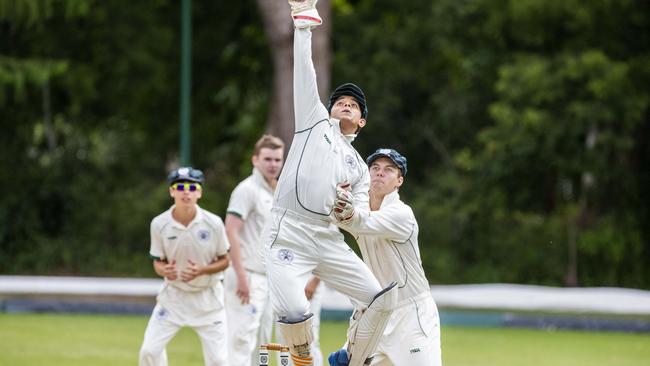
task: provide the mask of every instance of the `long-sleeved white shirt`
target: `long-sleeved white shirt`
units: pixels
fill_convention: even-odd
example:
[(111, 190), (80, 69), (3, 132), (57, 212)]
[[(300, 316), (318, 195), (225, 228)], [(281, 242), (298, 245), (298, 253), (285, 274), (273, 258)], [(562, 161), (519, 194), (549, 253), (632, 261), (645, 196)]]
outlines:
[(335, 199), (336, 185), (342, 182), (350, 182), (356, 208), (367, 210), (368, 205), (369, 173), (365, 162), (351, 144), (351, 139), (341, 134), (339, 120), (329, 118), (329, 113), (320, 100), (317, 89), (316, 76), (311, 54), (311, 31), (307, 29), (296, 29), (294, 37), (294, 96), (295, 132), (289, 152), (275, 192), (274, 206), (290, 210), (302, 215), (319, 220), (330, 221), (330, 215)]
[(352, 221), (342, 227), (354, 235), (361, 250), (363, 259), (383, 287), (395, 280), (398, 284), (399, 302), (430, 290), (422, 265), (418, 242), (419, 227), (411, 208), (400, 200), (398, 192), (394, 191), (384, 197), (379, 210), (359, 213), (354, 215)]

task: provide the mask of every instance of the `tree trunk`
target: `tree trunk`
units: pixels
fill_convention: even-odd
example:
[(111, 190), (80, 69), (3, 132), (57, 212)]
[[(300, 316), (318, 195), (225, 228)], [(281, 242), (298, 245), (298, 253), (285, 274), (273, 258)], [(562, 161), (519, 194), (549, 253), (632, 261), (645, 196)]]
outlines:
[[(284, 1), (257, 0), (261, 12), (274, 66), (274, 73), (266, 131), (279, 137), (289, 146), (292, 141), (294, 130), (293, 89), (293, 26), (291, 18), (289, 5)], [(330, 18), (330, 0), (320, 0), (316, 5), (324, 23), (313, 31), (312, 51), (321, 99), (325, 100), (329, 97), (331, 52), (330, 47), (330, 35), (331, 31)]]

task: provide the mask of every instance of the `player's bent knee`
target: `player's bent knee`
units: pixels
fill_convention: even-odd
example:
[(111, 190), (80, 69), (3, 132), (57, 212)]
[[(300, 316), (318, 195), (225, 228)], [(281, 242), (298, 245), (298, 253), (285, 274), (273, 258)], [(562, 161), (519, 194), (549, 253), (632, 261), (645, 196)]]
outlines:
[(397, 283), (393, 281), (390, 285), (383, 289), (377, 294), (375, 296), (372, 301), (367, 308), (372, 308), (378, 311), (391, 311), (396, 307), (398, 299), (397, 296)]
[(312, 313), (298, 317), (290, 319), (286, 317), (281, 318), (278, 322), (278, 328), (281, 333), (283, 338), (291, 350), (292, 357), (311, 358), (310, 353), (310, 346), (313, 340), (312, 325), (313, 315)]
[(387, 325), (390, 315), (397, 304), (398, 299), (397, 295), (397, 284), (393, 282), (375, 296), (367, 309), (359, 310), (355, 311), (351, 320), (348, 336), (349, 366), (358, 366), (365, 365), (372, 356)]
[(144, 347), (140, 349), (139, 356), (139, 365), (153, 365), (155, 364), (155, 360), (160, 357), (160, 353), (163, 351), (159, 351), (152, 348), (147, 347), (147, 348)]

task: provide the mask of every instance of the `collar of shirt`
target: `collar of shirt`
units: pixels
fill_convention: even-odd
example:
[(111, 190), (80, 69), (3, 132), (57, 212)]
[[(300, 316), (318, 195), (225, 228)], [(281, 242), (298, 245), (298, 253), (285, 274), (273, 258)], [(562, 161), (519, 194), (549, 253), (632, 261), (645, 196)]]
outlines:
[(273, 194), (273, 190), (266, 180), (261, 171), (260, 172), (257, 168), (253, 168), (252, 174), (253, 178), (257, 184), (263, 187), (268, 191)]
[(196, 208), (196, 212), (195, 216), (191, 222), (189, 223), (187, 227), (186, 227), (173, 218), (172, 213), (176, 205), (172, 205), (168, 212), (174, 227), (184, 230), (186, 230), (190, 228), (195, 224), (201, 222), (203, 219), (203, 213), (197, 203)]
[(397, 189), (392, 192), (386, 195), (382, 201), (380, 208), (381, 209), (393, 203), (400, 201), (400, 197)]
[(345, 135), (343, 134), (340, 128), (340, 119), (330, 118), (330, 121), (336, 131), (343, 136), (346, 141), (350, 144), (354, 141), (357, 136), (357, 133), (353, 134)]

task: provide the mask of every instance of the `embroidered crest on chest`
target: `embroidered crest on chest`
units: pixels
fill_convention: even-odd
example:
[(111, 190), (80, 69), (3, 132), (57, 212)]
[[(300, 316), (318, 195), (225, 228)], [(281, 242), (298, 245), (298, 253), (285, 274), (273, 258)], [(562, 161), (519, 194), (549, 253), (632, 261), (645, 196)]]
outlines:
[(198, 232), (198, 236), (199, 240), (204, 241), (206, 241), (210, 239), (210, 232), (207, 230), (199, 230)]
[(352, 170), (356, 168), (356, 163), (354, 157), (351, 155), (346, 155), (345, 157), (345, 161), (348, 167)]

